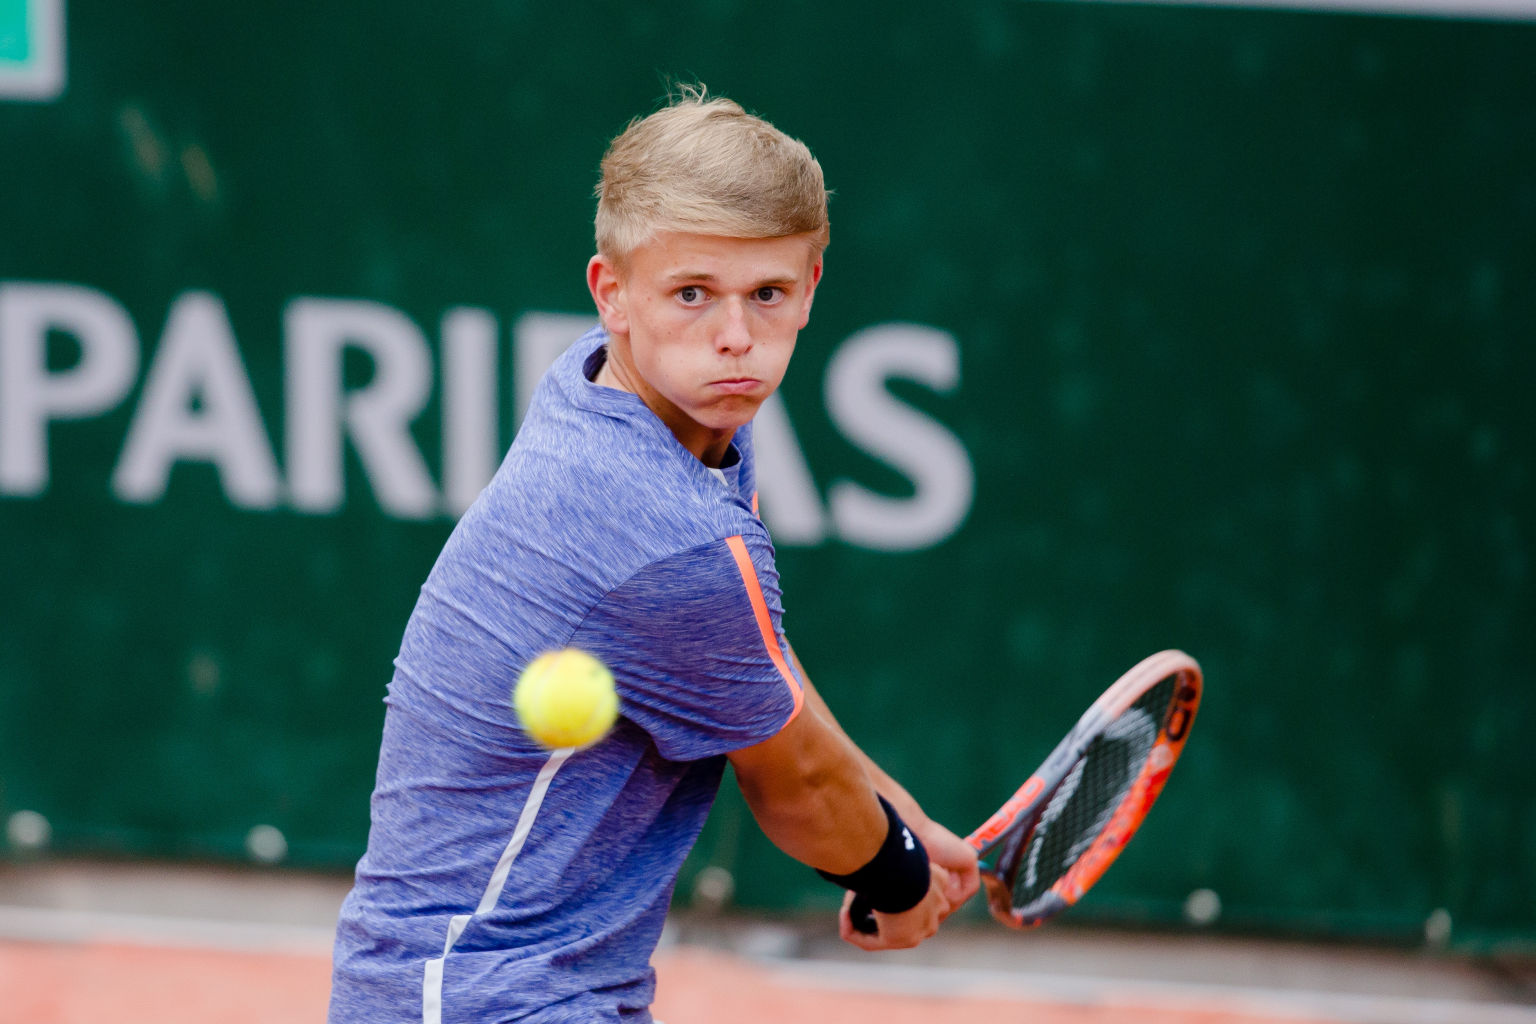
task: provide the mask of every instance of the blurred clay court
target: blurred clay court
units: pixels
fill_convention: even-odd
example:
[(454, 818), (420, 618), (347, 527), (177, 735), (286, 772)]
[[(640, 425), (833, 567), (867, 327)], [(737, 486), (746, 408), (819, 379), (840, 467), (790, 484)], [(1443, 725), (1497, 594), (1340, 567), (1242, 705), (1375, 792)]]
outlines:
[[(1436, 951), (1181, 933), (1092, 929), (1058, 921), (1032, 933), (1014, 934), (983, 920), (961, 919), (917, 951), (872, 956), (840, 944), (829, 918), (747, 917), (676, 913), (654, 961), (659, 977), (655, 1014), (667, 1024), (705, 1024), (795, 1021), (807, 1024), (943, 1024), (984, 1021), (1042, 1024), (1536, 1024), (1536, 958), (1475, 958)], [(9, 866), (0, 872), (0, 1018), (4, 1024), (192, 1024), (257, 1024), (323, 1021), (328, 996), (330, 927), (348, 885), (345, 877), (254, 870), (76, 862)]]

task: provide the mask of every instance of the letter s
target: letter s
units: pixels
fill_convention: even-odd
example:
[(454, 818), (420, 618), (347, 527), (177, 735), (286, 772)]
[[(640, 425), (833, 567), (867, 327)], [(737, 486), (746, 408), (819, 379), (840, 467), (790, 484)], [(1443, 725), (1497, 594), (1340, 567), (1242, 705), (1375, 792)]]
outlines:
[(883, 550), (913, 550), (935, 545), (954, 533), (969, 512), (974, 494), (974, 473), (965, 447), (947, 428), (893, 396), (884, 385), (891, 378), (911, 379), (943, 394), (953, 389), (959, 382), (959, 352), (957, 340), (948, 332), (920, 324), (894, 323), (871, 326), (847, 338), (827, 368), (825, 389), (828, 413), (847, 439), (912, 481), (915, 493), (907, 498), (884, 497), (848, 480), (839, 480), (829, 488), (828, 505), (839, 536), (850, 543)]

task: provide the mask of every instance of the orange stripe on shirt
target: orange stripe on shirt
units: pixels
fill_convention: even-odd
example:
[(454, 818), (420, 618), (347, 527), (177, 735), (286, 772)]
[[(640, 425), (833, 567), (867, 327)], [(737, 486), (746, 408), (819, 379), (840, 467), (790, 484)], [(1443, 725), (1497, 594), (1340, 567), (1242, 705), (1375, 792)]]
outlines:
[(726, 543), (732, 553), (742, 577), (766, 651), (788, 686), (793, 696), (793, 710), (785, 725), (797, 717), (803, 705), (804, 697), (802, 688), (786, 660), (777, 640), (765, 598), (753, 564), (742, 537), (738, 535), (726, 539)]

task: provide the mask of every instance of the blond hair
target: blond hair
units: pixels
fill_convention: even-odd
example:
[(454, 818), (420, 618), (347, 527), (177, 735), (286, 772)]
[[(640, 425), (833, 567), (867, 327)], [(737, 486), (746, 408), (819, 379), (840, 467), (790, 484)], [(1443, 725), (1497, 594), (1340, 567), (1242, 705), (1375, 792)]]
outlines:
[(667, 106), (633, 122), (611, 143), (602, 160), (595, 225), (597, 251), (619, 262), (660, 231), (682, 231), (726, 237), (770, 238), (809, 233), (819, 250), (829, 243), (828, 196), (821, 167), (807, 147), (725, 97), (708, 97), (702, 85), (678, 88)]

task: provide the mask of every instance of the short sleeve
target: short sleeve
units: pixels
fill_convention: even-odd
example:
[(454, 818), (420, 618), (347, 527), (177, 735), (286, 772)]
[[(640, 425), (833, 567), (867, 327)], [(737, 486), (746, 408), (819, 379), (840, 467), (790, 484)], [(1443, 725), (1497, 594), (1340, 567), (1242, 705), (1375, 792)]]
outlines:
[(681, 761), (698, 760), (758, 743), (775, 735), (799, 712), (803, 699), (802, 685), (791, 666), (781, 628), (782, 605), (771, 549), (765, 538), (731, 537), (680, 552), (645, 566), (608, 595), (594, 608), (570, 642), (601, 657), (615, 673), (624, 717), (645, 729), (665, 758)]

